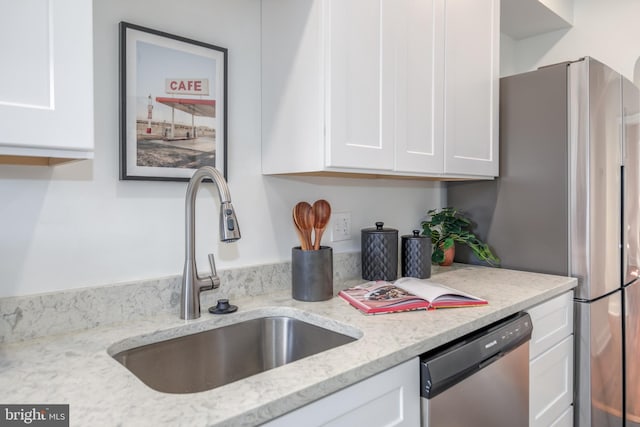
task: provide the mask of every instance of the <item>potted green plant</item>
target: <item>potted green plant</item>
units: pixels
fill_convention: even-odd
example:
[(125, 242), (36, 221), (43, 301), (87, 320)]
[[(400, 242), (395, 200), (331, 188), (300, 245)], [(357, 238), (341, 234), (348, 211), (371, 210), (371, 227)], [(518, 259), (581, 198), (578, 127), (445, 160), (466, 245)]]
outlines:
[(488, 245), (475, 236), (470, 230), (472, 222), (455, 208), (451, 207), (447, 207), (440, 210), (434, 209), (428, 211), (429, 219), (421, 223), (423, 228), (422, 235), (430, 236), (432, 244), (432, 262), (442, 265), (451, 265), (455, 252), (455, 242), (469, 246), (479, 260), (483, 261), (492, 266), (498, 266), (500, 263), (500, 259), (494, 255)]

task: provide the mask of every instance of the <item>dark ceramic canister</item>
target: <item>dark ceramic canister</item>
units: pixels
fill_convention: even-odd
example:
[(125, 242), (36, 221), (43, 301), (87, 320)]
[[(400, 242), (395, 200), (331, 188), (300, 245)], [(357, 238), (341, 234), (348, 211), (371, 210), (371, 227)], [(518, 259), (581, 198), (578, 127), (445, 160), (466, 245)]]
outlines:
[(402, 277), (412, 277), (421, 279), (425, 279), (431, 277), (431, 255), (432, 249), (430, 236), (420, 236), (420, 230), (413, 230), (413, 235), (405, 235), (401, 237), (401, 271)]
[(321, 246), (319, 250), (302, 250), (300, 246), (292, 248), (292, 297), (297, 300), (302, 301), (323, 301), (333, 298), (333, 265), (332, 248), (327, 246)]
[(362, 278), (366, 280), (379, 280), (394, 281), (398, 278), (397, 274), (398, 256), (398, 230), (389, 228), (383, 228), (384, 222), (375, 222), (376, 228), (366, 228), (361, 230), (361, 252)]

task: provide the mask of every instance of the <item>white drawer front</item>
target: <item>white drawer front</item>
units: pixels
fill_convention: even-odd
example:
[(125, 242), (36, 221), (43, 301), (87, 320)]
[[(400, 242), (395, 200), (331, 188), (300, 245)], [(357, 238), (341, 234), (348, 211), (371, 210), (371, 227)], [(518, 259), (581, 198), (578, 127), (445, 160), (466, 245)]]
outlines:
[(527, 310), (532, 319), (533, 327), (533, 331), (530, 346), (530, 361), (566, 337), (573, 333), (573, 292), (568, 292), (553, 299)]
[[(530, 365), (530, 427), (547, 427), (551, 425), (571, 406), (573, 398), (573, 334), (555, 346), (532, 361)], [(557, 426), (565, 425), (561, 423)]]
[(263, 427), (291, 427), (306, 426), (341, 427), (363, 426), (376, 427), (414, 427), (420, 425), (420, 399), (419, 366), (418, 357), (409, 361), (362, 381), (275, 419), (263, 425)]

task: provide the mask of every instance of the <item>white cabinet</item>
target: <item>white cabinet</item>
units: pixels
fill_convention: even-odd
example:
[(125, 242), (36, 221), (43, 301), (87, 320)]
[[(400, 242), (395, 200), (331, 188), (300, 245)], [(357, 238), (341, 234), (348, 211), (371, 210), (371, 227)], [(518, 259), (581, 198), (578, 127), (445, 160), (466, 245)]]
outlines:
[(574, 426), (573, 417), (573, 407), (570, 407), (558, 418), (548, 427), (572, 427)]
[(268, 427), (325, 426), (336, 427), (368, 426), (369, 427), (384, 426), (388, 427), (397, 426), (415, 427), (420, 425), (420, 399), (419, 366), (418, 357), (409, 361), (369, 378), (264, 424)]
[(93, 121), (93, 69), (92, 2), (85, 0), (23, 0), (15, 2), (5, 2), (0, 18), (0, 54), (4, 63), (0, 70), (0, 114), (2, 121), (0, 128), (0, 163), (53, 164), (73, 159), (92, 158), (94, 144)]
[(533, 325), (533, 331), (530, 348), (530, 427), (567, 426), (573, 425), (573, 383), (574, 379), (573, 358), (574, 351), (573, 332), (573, 292), (569, 292), (532, 308), (528, 311), (531, 316)]
[(446, 2), (445, 27), (445, 75), (444, 79), (445, 93), (444, 143), (445, 155), (445, 173), (455, 175), (498, 176), (498, 157), (499, 59), (499, 0), (456, 0)]
[(395, 147), (395, 160), (393, 171), (426, 174), (444, 174), (444, 133), (443, 124), (445, 116), (444, 105), (445, 86), (441, 84), (444, 80), (445, 24), (444, 20), (445, 2), (441, 0), (404, 1), (405, 8), (396, 18), (396, 32), (395, 55), (390, 60), (389, 68), (395, 71), (394, 80), (394, 91), (389, 94), (392, 99), (386, 102), (394, 109), (387, 116), (395, 132), (387, 137)]
[(497, 125), (499, 58), (499, 0), (332, 0), (262, 0), (262, 166), (264, 174), (305, 173), (372, 173), (376, 174), (445, 177), (491, 177), (497, 175), (498, 159)]

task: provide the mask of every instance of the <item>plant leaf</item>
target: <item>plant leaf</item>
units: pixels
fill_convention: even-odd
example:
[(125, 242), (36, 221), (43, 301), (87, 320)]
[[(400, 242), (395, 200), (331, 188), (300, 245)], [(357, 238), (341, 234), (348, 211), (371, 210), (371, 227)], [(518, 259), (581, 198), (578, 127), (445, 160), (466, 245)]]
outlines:
[(500, 258), (495, 255), (487, 244), (483, 242), (471, 231), (472, 221), (454, 207), (446, 207), (441, 209), (432, 209), (428, 211), (429, 219), (421, 223), (423, 228), (422, 235), (430, 236), (433, 245), (432, 262), (439, 263), (444, 260), (444, 250), (450, 248), (457, 242), (469, 246), (479, 260), (483, 261), (492, 266), (500, 266)]

